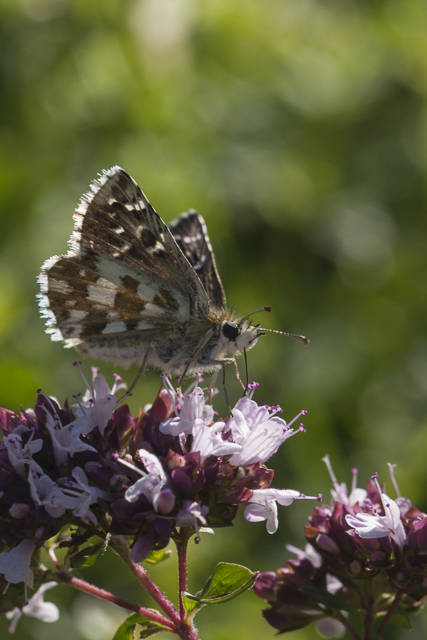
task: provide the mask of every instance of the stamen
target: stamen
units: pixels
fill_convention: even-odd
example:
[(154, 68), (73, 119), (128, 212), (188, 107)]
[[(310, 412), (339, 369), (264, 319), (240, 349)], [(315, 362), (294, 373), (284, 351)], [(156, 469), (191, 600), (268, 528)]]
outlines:
[[(77, 367), (82, 378), (87, 388), (92, 396), (93, 399), (94, 397), (94, 396), (92, 388), (89, 384), (81, 368), (81, 362), (79, 361), (77, 361), (73, 363), (73, 366)], [(91, 368), (94, 369), (95, 367)]]
[(353, 475), (352, 480), (351, 491), (353, 492), (357, 487), (357, 478), (358, 470), (357, 468), (353, 468), (351, 471), (351, 472)]
[(333, 483), (333, 486), (336, 486), (338, 483), (335, 475), (332, 468), (330, 461), (329, 455), (328, 454), (322, 458), (322, 460), (326, 465), (330, 476)]
[(79, 394), (73, 395), (73, 396), (78, 404), (80, 409), (83, 413), (85, 415), (86, 415), (86, 411), (85, 408), (81, 402), (79, 398), (81, 395), (81, 393), (77, 393)]
[[(59, 415), (55, 406), (51, 400), (43, 391), (39, 390), (39, 394), (43, 396), (49, 404), (60, 427), (63, 428)], [(44, 407), (45, 412), (47, 413), (47, 409)]]
[(176, 402), (175, 403), (176, 394), (175, 390), (166, 374), (162, 373), (160, 376), (162, 379), (164, 387), (168, 394), (173, 406), (175, 414), (178, 418), (178, 410)]
[(93, 377), (93, 381), (95, 379), (98, 374), (99, 370), (100, 369), (94, 366), (91, 366), (90, 368), (92, 372)]
[(254, 381), (254, 382), (248, 384), (249, 393), (248, 393), (247, 397), (251, 400), (252, 400), (254, 393), (255, 389), (260, 386), (259, 383), (258, 383)]
[(374, 482), (380, 495), (381, 502), (385, 513), (387, 514), (386, 508), (387, 509), (391, 505), (387, 505), (385, 502), (383, 497), (384, 495), (377, 479), (378, 473), (375, 473), (373, 477), (372, 475), (372, 479), (374, 479)]
[(203, 374), (199, 373), (195, 373), (196, 379), (192, 382), (191, 382), (184, 393), (182, 390), (182, 395), (187, 396), (189, 396), (198, 385), (199, 382), (203, 380)]
[(396, 492), (397, 496), (397, 497), (401, 498), (401, 494), (395, 478), (394, 471), (395, 466), (396, 468), (396, 464), (386, 463), (388, 464), (390, 476)]
[(127, 385), (123, 384), (121, 384), (122, 380), (121, 376), (115, 373), (113, 373), (114, 383), (111, 392), (112, 395), (115, 395), (115, 392), (120, 388), (126, 388)]
[(287, 422), (287, 426), (288, 428), (302, 415), (306, 415), (307, 412), (303, 410), (299, 412), (299, 414), (292, 419), (288, 424)]

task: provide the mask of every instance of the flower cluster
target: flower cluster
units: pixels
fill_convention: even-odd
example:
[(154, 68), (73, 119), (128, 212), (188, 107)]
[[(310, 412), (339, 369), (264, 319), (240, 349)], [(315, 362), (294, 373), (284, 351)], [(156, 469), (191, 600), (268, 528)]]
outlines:
[[(175, 389), (164, 375), (163, 386), (153, 404), (147, 406), (134, 419), (126, 405), (119, 406), (114, 393), (123, 386), (117, 376), (113, 389), (109, 389), (105, 380), (95, 369), (93, 382), (74, 410), (67, 403), (61, 408), (57, 400), (40, 392), (33, 410), (22, 411), (19, 415), (6, 409), (0, 410), (0, 426), (3, 437), (0, 449), (0, 589), (23, 583), (27, 602), (27, 587), (33, 587), (33, 569), (37, 570), (36, 577), (43, 579), (43, 571), (37, 559), (39, 549), (66, 527), (77, 525), (79, 538), (84, 541), (95, 535), (107, 540), (110, 535), (122, 536), (130, 548), (130, 560), (140, 563), (153, 551), (165, 548), (170, 539), (199, 534), (199, 525), (212, 527), (231, 525), (240, 504), (244, 506), (244, 515), (249, 522), (265, 520), (270, 534), (278, 528), (276, 503), (287, 505), (304, 496), (299, 491), (272, 489), (273, 471), (263, 464), (286, 439), (303, 429), (301, 424), (296, 430), (277, 415), (280, 407), (259, 406), (252, 397), (257, 384), (250, 385), (249, 393), (238, 401), (229, 418), (216, 420), (213, 409), (200, 386), (200, 377), (184, 392)], [(76, 534), (73, 542), (78, 546)]]
[(408, 499), (401, 496), (394, 475), (394, 465), (389, 465), (391, 478), (397, 494), (395, 501), (389, 497), (378, 483), (376, 473), (370, 480), (366, 490), (357, 488), (357, 470), (353, 470), (353, 481), (350, 493), (344, 483), (339, 484), (334, 475), (328, 456), (324, 458), (332, 479), (332, 503), (315, 507), (305, 530), (307, 545), (304, 551), (288, 546), (298, 557), (286, 561), (286, 567), (259, 575), (255, 588), (256, 594), (272, 606), (262, 613), (271, 626), (282, 632), (303, 628), (315, 621), (320, 633), (328, 637), (340, 637), (347, 628), (354, 637), (358, 637), (352, 626), (352, 616), (358, 615), (364, 617), (364, 627), (380, 634), (393, 616), (400, 614), (400, 618), (419, 612), (427, 600), (427, 516), (412, 505)]

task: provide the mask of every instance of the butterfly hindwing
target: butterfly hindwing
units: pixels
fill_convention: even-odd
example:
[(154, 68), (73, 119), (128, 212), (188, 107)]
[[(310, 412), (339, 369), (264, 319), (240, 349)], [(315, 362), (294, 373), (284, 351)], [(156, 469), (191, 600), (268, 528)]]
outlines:
[(169, 227), (176, 242), (196, 273), (204, 288), (211, 304), (219, 308), (223, 308), (227, 305), (224, 290), (218, 272), (212, 247), (209, 238), (206, 225), (202, 216), (192, 209), (187, 213), (182, 214), (178, 219), (170, 223)]

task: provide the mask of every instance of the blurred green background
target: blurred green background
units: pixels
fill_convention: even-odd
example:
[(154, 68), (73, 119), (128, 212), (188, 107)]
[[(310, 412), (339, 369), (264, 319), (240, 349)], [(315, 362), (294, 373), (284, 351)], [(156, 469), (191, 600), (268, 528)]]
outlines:
[[(166, 222), (192, 206), (205, 216), (229, 304), (242, 315), (269, 304), (274, 312), (261, 318), (265, 327), (306, 334), (312, 340), (309, 347), (276, 335), (267, 335), (249, 355), (250, 377), (262, 384), (255, 397), (260, 403), (281, 404), (288, 420), (305, 407), (307, 433), (288, 441), (270, 463), (276, 469), (275, 486), (328, 495), (330, 483), (320, 458), (329, 452), (339, 480), (350, 482), (350, 467), (358, 467), (361, 486), (375, 470), (387, 480), (387, 462), (396, 462), (400, 490), (426, 511), (427, 310), (426, 123), (427, 89), (427, 8), (423, 0), (0, 0), (0, 246), (0, 405), (14, 409), (33, 405), (38, 387), (62, 400), (84, 389), (73, 364), (76, 354), (49, 340), (36, 306), (37, 276), (44, 259), (66, 251), (74, 207), (97, 173), (119, 163), (135, 178)], [(243, 563), (253, 569), (270, 570), (284, 564), (287, 543), (303, 546), (303, 526), (313, 504), (302, 501), (280, 511), (280, 531), (269, 537), (263, 524), (249, 526), (240, 518), (234, 528), (221, 530), (190, 549), (190, 591), (199, 589), (218, 560)], [(59, 603), (63, 611), (60, 621), (50, 626), (28, 618), (19, 622), (17, 640), (108, 640), (125, 613), (60, 586), (46, 597)], [(261, 619), (262, 602), (249, 593), (235, 601), (200, 612), (197, 625), (204, 640), (274, 637), (274, 632)], [(96, 565), (81, 576), (128, 598), (152, 605), (109, 553)], [(132, 411), (152, 400), (160, 382), (153, 370), (131, 399)], [(176, 578), (174, 560), (153, 569), (154, 578), (174, 598)], [(130, 384), (136, 371), (88, 361), (84, 365), (98, 364), (109, 377), (117, 369)], [(314, 627), (287, 635), (292, 640), (317, 638)], [(422, 616), (414, 622), (419, 638), (427, 635), (427, 621)], [(233, 402), (239, 394), (230, 370), (227, 384)], [(387, 638), (404, 638), (398, 629)], [(219, 396), (217, 409), (226, 411)], [(0, 633), (8, 627), (2, 618)]]

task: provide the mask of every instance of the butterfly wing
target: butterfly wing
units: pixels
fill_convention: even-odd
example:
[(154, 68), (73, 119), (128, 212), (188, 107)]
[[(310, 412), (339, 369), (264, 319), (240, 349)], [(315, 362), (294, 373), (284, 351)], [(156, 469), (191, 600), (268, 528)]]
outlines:
[(74, 215), (75, 227), (70, 240), (70, 250), (65, 256), (53, 257), (43, 265), (40, 277), (41, 288), (40, 305), (53, 339), (64, 340), (67, 346), (72, 346), (85, 355), (94, 355), (121, 362), (140, 360), (149, 343), (180, 325), (188, 323), (192, 317), (207, 316), (209, 305), (205, 291), (193, 269), (174, 240), (168, 228), (158, 215), (134, 180), (121, 167), (113, 167), (91, 184), (91, 192), (84, 196)]
[(223, 309), (226, 305), (226, 300), (224, 290), (218, 272), (212, 247), (209, 238), (206, 225), (202, 216), (192, 209), (187, 213), (182, 214), (178, 219), (169, 224), (169, 228), (177, 244), (193, 268), (201, 282), (211, 304)]

